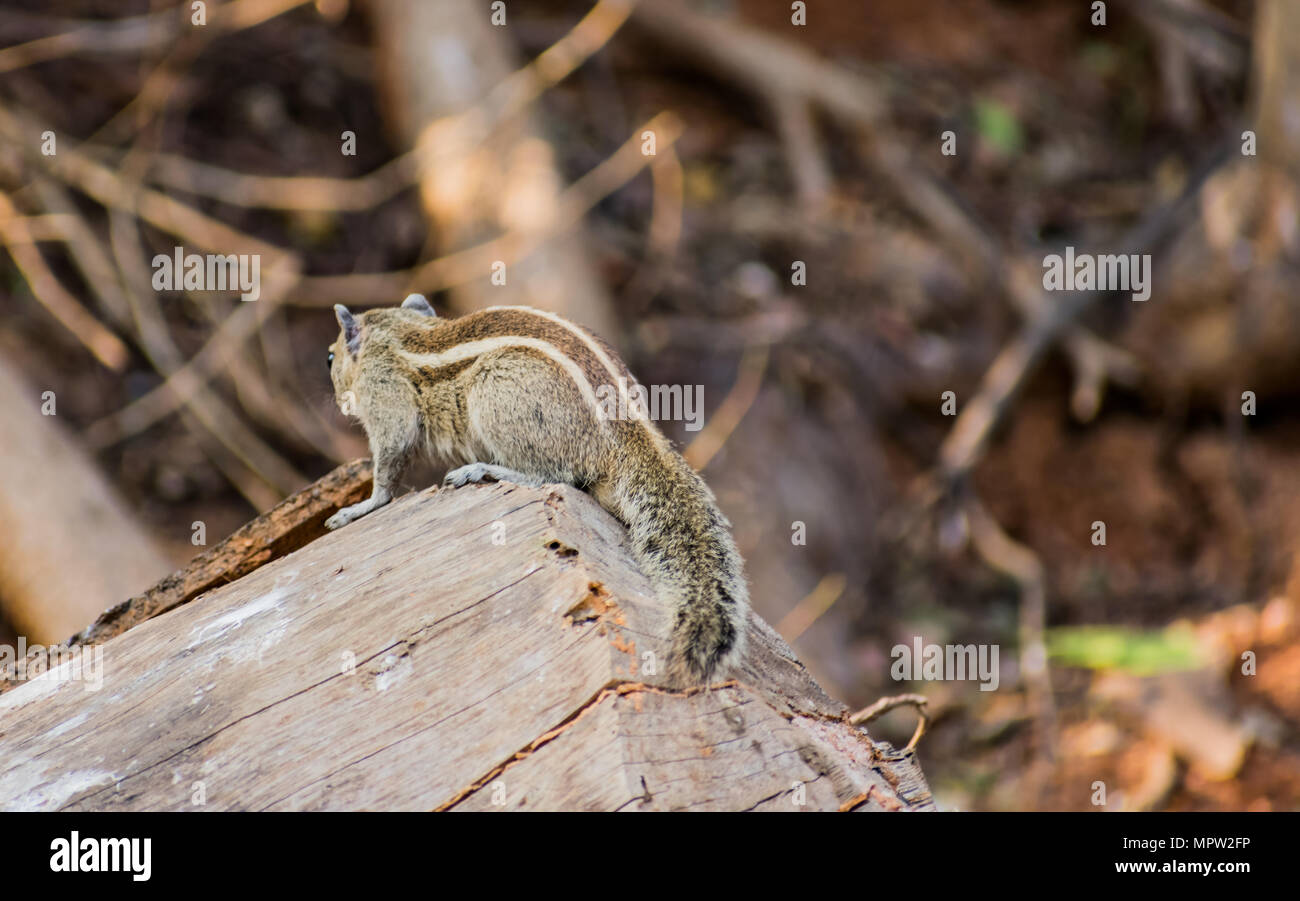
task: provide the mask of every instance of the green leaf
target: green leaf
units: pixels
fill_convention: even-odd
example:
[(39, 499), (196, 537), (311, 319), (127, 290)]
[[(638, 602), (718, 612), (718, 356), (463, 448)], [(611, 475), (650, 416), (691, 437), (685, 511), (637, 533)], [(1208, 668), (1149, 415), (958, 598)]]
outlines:
[(1168, 672), (1198, 669), (1204, 664), (1204, 656), (1194, 634), (1187, 629), (1171, 627), (1158, 631), (1144, 631), (1112, 626), (1083, 626), (1050, 628), (1047, 634), (1048, 656), (1057, 663), (1099, 670), (1116, 669), (1140, 676)]
[(984, 140), (1001, 154), (1009, 156), (1018, 153), (1023, 144), (1023, 135), (1021, 127), (1015, 115), (1008, 106), (988, 98), (976, 98), (974, 108), (977, 132)]

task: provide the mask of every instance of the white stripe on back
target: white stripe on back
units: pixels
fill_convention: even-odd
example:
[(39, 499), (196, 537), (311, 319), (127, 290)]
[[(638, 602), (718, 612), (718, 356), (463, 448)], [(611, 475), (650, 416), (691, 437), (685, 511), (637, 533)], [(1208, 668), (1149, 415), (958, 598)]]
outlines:
[(630, 402), (628, 391), (629, 386), (635, 379), (629, 375), (624, 378), (619, 368), (601, 346), (586, 330), (554, 313), (527, 306), (515, 305), (487, 307), (485, 311), (498, 310), (520, 311), (533, 314), (559, 325), (579, 339), (604, 367), (609, 377), (608, 385), (619, 391), (620, 409), (630, 411), (633, 419), (640, 419), (639, 411)]
[(552, 344), (542, 339), (523, 336), (498, 336), (458, 344), (440, 352), (422, 353), (413, 353), (403, 350), (398, 353), (411, 365), (418, 368), (439, 368), (467, 360), (489, 352), (511, 347), (526, 347), (539, 351), (561, 367), (569, 376), (592, 410), (593, 414), (598, 421), (604, 420), (592, 386), (580, 367), (570, 358)]

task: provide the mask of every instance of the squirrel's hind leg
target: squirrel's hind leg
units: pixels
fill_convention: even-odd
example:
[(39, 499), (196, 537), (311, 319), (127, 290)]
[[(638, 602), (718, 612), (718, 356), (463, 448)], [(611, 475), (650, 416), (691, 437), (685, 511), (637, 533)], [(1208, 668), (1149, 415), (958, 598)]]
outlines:
[(509, 482), (517, 485), (539, 487), (546, 484), (545, 480), (533, 475), (528, 475), (506, 467), (488, 463), (476, 462), (451, 470), (444, 479), (444, 484), (456, 488), (472, 483), (493, 482)]

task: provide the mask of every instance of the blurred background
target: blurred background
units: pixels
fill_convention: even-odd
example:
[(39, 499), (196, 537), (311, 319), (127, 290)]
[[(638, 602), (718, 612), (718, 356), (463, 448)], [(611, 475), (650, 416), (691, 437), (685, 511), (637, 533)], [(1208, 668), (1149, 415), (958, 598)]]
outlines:
[[(928, 0), (924, 2), (488, 2), (457, 0), (150, 2), (146, 0), (3, 0), (0, 28), (0, 641), (59, 641), (342, 462), (367, 455), (363, 432), (336, 413), (323, 360), (337, 330), (330, 305), (389, 306), (420, 290), (444, 316), (498, 303), (528, 303), (573, 317), (609, 337), (645, 384), (704, 385), (706, 428), (662, 424), (716, 491), (746, 559), (756, 610), (783, 634), (830, 693), (857, 707), (906, 690), (925, 694), (930, 727), (918, 750), (940, 806), (964, 809), (1090, 809), (1096, 780), (1107, 784), (1107, 809), (1295, 809), (1300, 806), (1300, 472), (1300, 314), (1291, 288), (1300, 250), (1300, 5), (1289, 0)], [(1152, 297), (1043, 291), (1043, 257), (1064, 249), (1151, 254)], [(999, 646), (999, 689), (982, 693), (975, 682), (894, 682), (890, 650), (922, 641)], [(157, 289), (153, 259), (183, 253), (256, 255), (261, 296), (245, 303), (232, 291)], [(872, 734), (906, 744), (918, 717), (904, 707), (871, 724)]]

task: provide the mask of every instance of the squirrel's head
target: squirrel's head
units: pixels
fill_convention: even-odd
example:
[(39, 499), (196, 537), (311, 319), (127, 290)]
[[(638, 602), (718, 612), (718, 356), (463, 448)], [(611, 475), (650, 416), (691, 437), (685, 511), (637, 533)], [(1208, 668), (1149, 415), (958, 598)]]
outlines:
[(358, 368), (357, 359), (361, 345), (361, 322), (344, 305), (336, 304), (334, 309), (340, 328), (339, 338), (329, 347), (328, 364), (337, 404), (344, 415), (354, 415), (356, 411), (356, 400), (353, 388)]
[[(358, 358), (361, 350), (363, 325), (361, 318), (351, 313), (344, 305), (336, 304), (334, 308), (340, 329), (339, 338), (329, 347), (328, 364), (337, 404), (344, 415), (355, 415), (357, 411), (355, 388), (355, 382), (358, 372)], [(434, 309), (422, 295), (412, 294), (406, 297), (400, 308), (422, 316), (437, 317)]]

